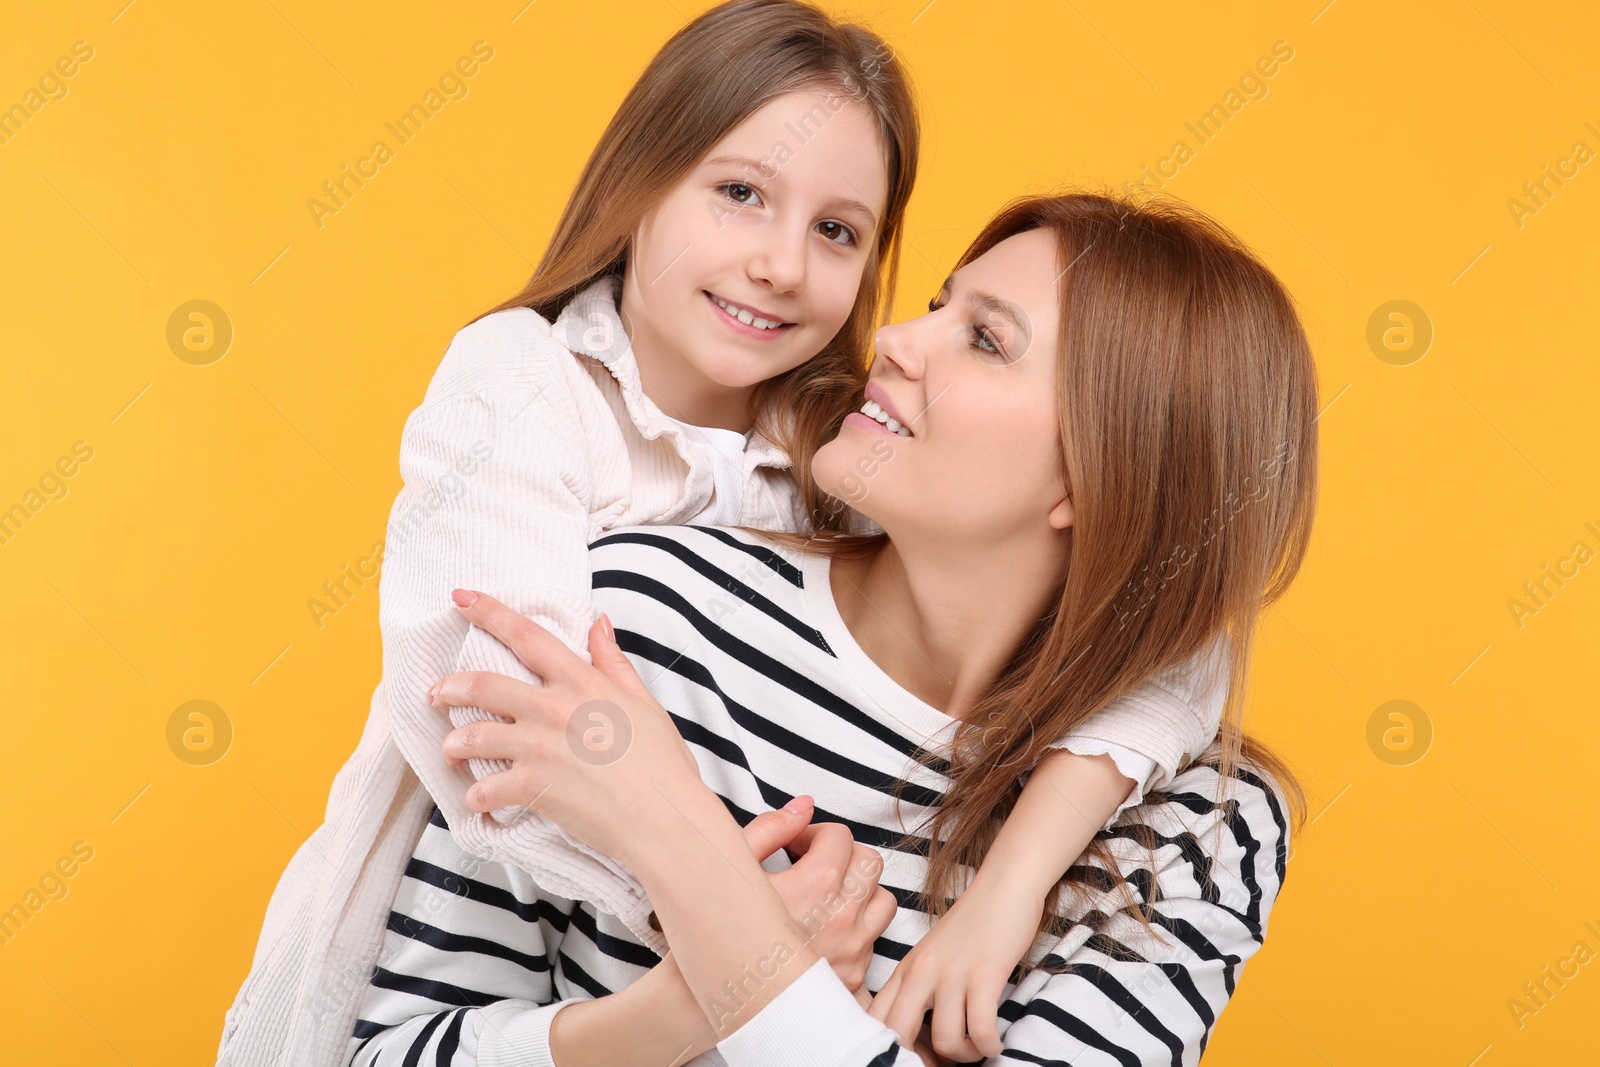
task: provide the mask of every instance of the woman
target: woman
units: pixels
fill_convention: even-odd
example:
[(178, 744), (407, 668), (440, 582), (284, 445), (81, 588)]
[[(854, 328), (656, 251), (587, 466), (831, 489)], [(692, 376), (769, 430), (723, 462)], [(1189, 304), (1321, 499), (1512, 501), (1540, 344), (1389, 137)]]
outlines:
[[(611, 533), (590, 547), (597, 604), (606, 614), (589, 635), (594, 667), (489, 597), (459, 596), (466, 617), (503, 641), (547, 686), (472, 671), (444, 677), (431, 696), (437, 706), (474, 705), (538, 729), (536, 743), (510, 724), (470, 724), (446, 738), (448, 758), (512, 758), (514, 769), (478, 782), (467, 799), (478, 813), (523, 801), (640, 876), (673, 950), (661, 961), (611, 917), (543, 893), (517, 870), (466, 858), (436, 823), (425, 829), (390, 917), (390, 933), (352, 1042), (352, 1063), (373, 1063), (388, 1049), (440, 1063), (670, 1063), (716, 1048), (729, 1064), (916, 1064), (894, 1044), (918, 1036), (921, 1018), (878, 1018), (853, 999), (852, 946), (884, 924), (862, 984), (875, 992), (983, 857), (1045, 745), (1114, 699), (1224, 637), (1231, 694), (1219, 745), (1162, 791), (1126, 813), (1061, 885), (994, 901), (1041, 927), (1034, 951), (1003, 995), (1000, 1062), (1076, 1061), (1087, 1047), (1121, 1063), (1193, 1063), (1254, 951), (1283, 880), (1290, 810), (1301, 810), (1292, 776), (1239, 728), (1242, 681), (1257, 612), (1285, 591), (1306, 551), (1315, 490), (1315, 370), (1289, 298), (1269, 272), (1225, 231), (1181, 209), (1077, 195), (1020, 201), (981, 233), (924, 317), (879, 331), (867, 397), (912, 429), (906, 438), (854, 413), (812, 462), (817, 484), (877, 522), (883, 534), (805, 541), (741, 530), (653, 527)], [(759, 861), (792, 836), (793, 868), (768, 874)], [(800, 833), (808, 794), (826, 823)], [(932, 1033), (934, 1047), (956, 1048), (959, 1034)], [(799, 811), (752, 818), (797, 799)]]

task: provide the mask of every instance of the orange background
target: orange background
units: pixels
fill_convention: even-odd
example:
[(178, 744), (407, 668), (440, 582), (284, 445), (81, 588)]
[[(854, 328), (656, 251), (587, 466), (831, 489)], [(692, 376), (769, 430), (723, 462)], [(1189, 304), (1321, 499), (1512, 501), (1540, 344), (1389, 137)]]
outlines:
[[(25, 902), (42, 881), (62, 887), (0, 951), (10, 1061), (86, 1064), (210, 1063), (277, 875), (321, 817), (334, 773), (354, 748), (380, 668), (375, 581), (318, 627), (306, 603), (378, 544), (398, 485), (398, 435), (455, 330), (527, 277), (594, 138), (648, 58), (700, 3), (319, 4), (173, 5), (111, 3), (17, 8), (0, 38), (0, 106), (23, 101), (81, 40), (90, 52), (0, 147), (5, 216), (0, 286), (7, 388), (0, 392), (0, 507), (41, 505), (0, 547), (8, 686), (0, 909)], [(1591, 316), (1600, 185), (1595, 11), (1588, 5), (1511, 3), (1135, 5), (918, 2), (835, 5), (875, 26), (910, 65), (923, 96), (929, 133), (897, 313), (915, 315), (982, 223), (1008, 196), (1080, 183), (1115, 186), (1164, 165), (1167, 189), (1210, 212), (1258, 248), (1302, 302), (1321, 370), (1324, 468), (1316, 538), (1303, 577), (1266, 621), (1249, 704), (1254, 728), (1294, 760), (1314, 798), (1268, 938), (1216, 1031), (1208, 1065), (1577, 1063), (1591, 1053), (1600, 992), (1600, 870), (1592, 840), (1600, 486), (1593, 457), (1597, 368)], [(480, 39), (494, 52), (449, 104), (320, 229), (306, 205)], [(190, 300), (212, 301), (233, 329), (227, 353), (203, 367), (176, 358), (167, 323)], [(206, 765), (185, 762), (181, 705), (214, 704)], [(1293, 56), (1233, 100), (1226, 96), (1279, 41)], [(1205, 145), (1184, 126), (1222, 102), (1229, 120)], [(1537, 1002), (1523, 988), (1586, 948)], [(1523, 191), (1548, 165), (1568, 175), (1534, 202)], [(1373, 314), (1395, 299), (1413, 304), (1408, 320), (1378, 319)], [(1375, 713), (1391, 700), (1411, 702), (1408, 723)], [(1536, 612), (1523, 584), (1546, 580)]]

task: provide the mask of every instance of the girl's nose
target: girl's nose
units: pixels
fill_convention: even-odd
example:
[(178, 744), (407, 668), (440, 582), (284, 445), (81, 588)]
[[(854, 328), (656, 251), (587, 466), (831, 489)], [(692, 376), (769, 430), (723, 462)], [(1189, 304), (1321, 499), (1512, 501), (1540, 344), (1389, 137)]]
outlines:
[(777, 293), (798, 293), (804, 286), (806, 275), (806, 234), (794, 232), (795, 226), (777, 227), (764, 236), (764, 240), (751, 257), (748, 269), (752, 280), (768, 285)]

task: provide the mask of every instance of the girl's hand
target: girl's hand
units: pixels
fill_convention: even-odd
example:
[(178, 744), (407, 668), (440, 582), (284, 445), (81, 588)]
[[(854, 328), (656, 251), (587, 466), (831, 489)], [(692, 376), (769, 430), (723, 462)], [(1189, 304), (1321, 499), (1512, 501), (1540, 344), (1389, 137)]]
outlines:
[(938, 1055), (931, 1045), (929, 1038), (929, 1027), (925, 1022), (917, 1040), (913, 1043), (912, 1048), (922, 1059), (926, 1067), (956, 1067), (956, 1061), (952, 1059)]
[(458, 589), (452, 596), (465, 618), (497, 638), (546, 683), (542, 688), (492, 672), (460, 671), (442, 678), (428, 694), (434, 707), (478, 706), (512, 722), (475, 722), (453, 730), (442, 742), (443, 755), (454, 764), (472, 758), (511, 760), (512, 769), (484, 777), (467, 790), (466, 803), (474, 811), (487, 812), (513, 804), (537, 810), (598, 851), (630, 864), (629, 851), (641, 843), (640, 813), (660, 811), (692, 789), (705, 789), (696, 761), (666, 711), (652, 697), (618, 646), (604, 615), (592, 626), (588, 640), (592, 664), (585, 663), (552, 633), (492, 597)]
[(900, 1033), (903, 1045), (922, 1032), (925, 1012), (932, 1005), (931, 1044), (939, 1055), (962, 1063), (1000, 1055), (1003, 1049), (997, 1030), (998, 1005), (1013, 970), (1035, 941), (1044, 898), (1023, 891), (996, 888), (976, 879), (903, 959), (872, 1002), (869, 1013)]
[[(797, 926), (808, 935), (807, 946), (824, 958), (851, 992), (861, 991), (877, 940), (897, 913), (897, 898), (877, 882), (883, 867), (882, 856), (869, 846), (856, 843), (847, 827), (837, 823), (808, 824), (815, 808), (810, 796), (799, 796), (782, 809), (760, 813), (744, 827), (745, 838), (757, 860), (764, 860), (783, 846), (795, 864), (790, 869), (766, 875)], [(860, 993), (864, 1007), (870, 1002), (870, 994)]]

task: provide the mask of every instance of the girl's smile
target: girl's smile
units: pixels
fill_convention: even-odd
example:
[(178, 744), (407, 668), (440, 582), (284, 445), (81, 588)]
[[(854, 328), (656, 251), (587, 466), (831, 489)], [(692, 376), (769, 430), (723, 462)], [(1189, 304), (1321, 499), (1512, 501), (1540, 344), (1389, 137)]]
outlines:
[(787, 334), (797, 325), (792, 322), (784, 322), (748, 306), (730, 302), (708, 291), (703, 291), (715, 315), (737, 333), (756, 340), (771, 341)]
[[(888, 149), (879, 119), (868, 105), (838, 90), (814, 85), (775, 96), (728, 131), (656, 204), (634, 231), (619, 308), (648, 395), (665, 411), (684, 422), (744, 431), (752, 425), (752, 392), (758, 384), (788, 373), (821, 353), (844, 328), (862, 296), (864, 278), (877, 253), (889, 185)], [(775, 159), (773, 145), (788, 146)], [(794, 130), (808, 131), (802, 144)]]

